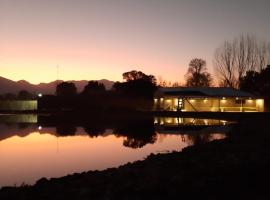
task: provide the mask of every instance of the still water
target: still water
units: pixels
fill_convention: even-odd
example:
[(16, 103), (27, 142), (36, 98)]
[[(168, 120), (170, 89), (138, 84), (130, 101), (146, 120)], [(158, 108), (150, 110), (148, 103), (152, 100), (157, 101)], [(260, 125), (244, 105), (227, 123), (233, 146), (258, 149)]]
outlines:
[(112, 167), (117, 167), (126, 163), (144, 159), (152, 153), (165, 153), (175, 151), (179, 151), (188, 146), (226, 137), (226, 133), (230, 131), (230, 124), (226, 121), (202, 119), (185, 118), (155, 118), (148, 120), (131, 120), (120, 123), (119, 122), (109, 123), (105, 122), (99, 123), (91, 123), (84, 126), (67, 125), (63, 124), (59, 125), (44, 125), (32, 116), (28, 124), (25, 119), (22, 123), (11, 121), (5, 121), (0, 123), (0, 156), (1, 160), (0, 169), (0, 186), (6, 186), (26, 184), (33, 184), (39, 179), (43, 177), (60, 177), (69, 174), (92, 170), (101, 170)]

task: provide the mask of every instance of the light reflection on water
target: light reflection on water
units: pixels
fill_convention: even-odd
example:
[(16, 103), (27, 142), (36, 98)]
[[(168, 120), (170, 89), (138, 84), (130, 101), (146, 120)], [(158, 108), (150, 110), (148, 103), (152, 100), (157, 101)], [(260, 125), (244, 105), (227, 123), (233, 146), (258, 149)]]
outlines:
[(39, 124), (0, 124), (0, 156), (1, 160), (0, 169), (0, 186), (12, 185), (16, 184), (19, 185), (23, 183), (32, 184), (39, 179), (43, 177), (60, 177), (69, 174), (92, 170), (100, 170), (112, 167), (117, 167), (126, 163), (144, 159), (151, 153), (165, 153), (173, 151), (179, 151), (190, 145), (202, 143), (217, 139), (224, 138), (229, 129), (227, 126), (209, 126), (203, 127), (192, 129), (179, 128), (172, 123), (153, 124), (148, 127), (143, 126), (134, 127), (130, 125), (124, 128), (120, 128), (80, 127), (43, 127)]

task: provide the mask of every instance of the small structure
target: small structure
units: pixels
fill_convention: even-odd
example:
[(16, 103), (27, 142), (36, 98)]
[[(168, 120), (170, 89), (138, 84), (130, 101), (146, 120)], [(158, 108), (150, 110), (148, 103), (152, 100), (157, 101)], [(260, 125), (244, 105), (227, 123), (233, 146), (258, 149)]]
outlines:
[(155, 93), (154, 100), (154, 111), (178, 111), (199, 112), (203, 111), (208, 112), (264, 112), (264, 99), (256, 97), (250, 93), (231, 88), (219, 87), (200, 87), (196, 88), (190, 87), (172, 87), (168, 88), (161, 88)]
[(0, 111), (33, 111), (37, 110), (38, 104), (37, 100), (0, 100)]

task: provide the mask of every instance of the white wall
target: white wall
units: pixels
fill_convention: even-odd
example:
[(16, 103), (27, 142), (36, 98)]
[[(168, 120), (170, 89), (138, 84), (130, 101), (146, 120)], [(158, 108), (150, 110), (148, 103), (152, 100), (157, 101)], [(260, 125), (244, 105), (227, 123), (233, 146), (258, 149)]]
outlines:
[(21, 111), (33, 110), (37, 110), (37, 104), (38, 106), (37, 100), (3, 100), (1, 101), (0, 102), (0, 110)]

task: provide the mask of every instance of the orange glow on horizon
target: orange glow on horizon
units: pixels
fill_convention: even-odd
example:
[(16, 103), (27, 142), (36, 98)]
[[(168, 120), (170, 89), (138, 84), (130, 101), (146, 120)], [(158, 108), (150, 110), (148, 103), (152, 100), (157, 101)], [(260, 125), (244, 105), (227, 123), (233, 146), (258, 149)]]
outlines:
[(1, 72), (0, 76), (16, 81), (21, 80), (25, 80), (31, 83), (37, 84), (43, 82), (50, 82), (57, 79), (57, 64), (59, 67), (59, 80), (92, 80), (107, 79), (113, 81), (122, 81), (122, 73), (132, 70), (140, 70), (147, 74), (154, 74), (158, 80), (159, 75), (165, 80), (169, 82), (183, 82), (185, 72), (187, 69), (188, 61), (175, 63), (172, 59), (171, 62), (168, 57), (162, 54), (156, 55), (146, 51), (138, 52), (131, 48), (115, 50), (113, 47), (103, 46), (102, 45), (98, 48), (92, 48), (84, 44), (73, 44), (74, 46), (67, 45), (58, 41), (25, 41), (23, 44), (19, 39), (15, 39), (14, 41), (2, 43), (0, 49), (0, 64)]

